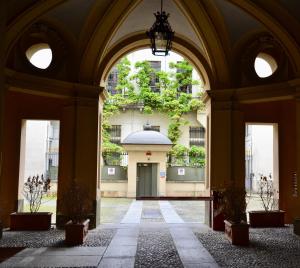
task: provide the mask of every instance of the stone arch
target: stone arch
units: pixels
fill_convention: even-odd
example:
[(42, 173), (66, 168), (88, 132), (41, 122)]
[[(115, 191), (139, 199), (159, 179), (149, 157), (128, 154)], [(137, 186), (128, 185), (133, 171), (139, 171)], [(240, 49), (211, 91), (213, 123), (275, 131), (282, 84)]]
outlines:
[[(148, 39), (144, 33), (139, 33), (141, 34), (134, 35), (127, 38), (113, 47), (106, 55), (101, 62), (99, 66), (97, 78), (96, 82), (104, 87), (106, 78), (110, 70), (113, 66), (120, 58), (129, 53), (135, 50), (149, 47), (149, 43)], [(196, 69), (202, 78), (204, 83), (204, 88), (208, 90), (214, 85), (214, 81), (212, 73), (209, 65), (204, 56), (193, 46), (188, 42), (179, 37), (175, 37), (173, 44), (173, 50), (183, 56), (187, 58)]]

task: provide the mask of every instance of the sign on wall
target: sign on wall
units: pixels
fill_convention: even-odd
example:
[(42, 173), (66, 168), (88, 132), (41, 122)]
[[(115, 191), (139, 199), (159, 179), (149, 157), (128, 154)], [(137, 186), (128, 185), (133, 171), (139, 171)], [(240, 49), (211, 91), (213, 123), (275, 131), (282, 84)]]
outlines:
[(115, 175), (115, 168), (108, 168), (108, 175)]
[(160, 171), (160, 176), (161, 178), (165, 178), (166, 176), (166, 172), (164, 171)]
[(185, 169), (183, 168), (178, 168), (178, 175), (183, 176), (185, 175)]

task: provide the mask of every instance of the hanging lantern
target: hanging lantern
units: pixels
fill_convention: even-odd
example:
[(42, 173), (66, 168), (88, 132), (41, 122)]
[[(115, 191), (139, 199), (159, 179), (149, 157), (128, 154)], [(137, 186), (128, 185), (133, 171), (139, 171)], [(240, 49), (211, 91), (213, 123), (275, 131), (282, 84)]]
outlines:
[(162, 10), (162, 5), (163, 7), (162, 0), (161, 3), (161, 12), (158, 11), (154, 14), (156, 18), (156, 20), (150, 30), (146, 32), (147, 36), (150, 38), (152, 53), (153, 55), (162, 56), (166, 56), (171, 49), (172, 47), (172, 41), (174, 37), (174, 33), (168, 21), (169, 14), (166, 14), (166, 12)]

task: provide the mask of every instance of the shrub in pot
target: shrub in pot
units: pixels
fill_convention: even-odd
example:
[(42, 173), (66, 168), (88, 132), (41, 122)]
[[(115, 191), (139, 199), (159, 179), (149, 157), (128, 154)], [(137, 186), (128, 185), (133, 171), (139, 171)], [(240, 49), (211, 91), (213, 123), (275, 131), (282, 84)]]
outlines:
[(259, 183), (259, 189), (258, 191), (260, 199), (265, 210), (255, 211), (249, 211), (249, 219), (251, 227), (284, 227), (284, 221), (285, 211), (281, 210), (275, 209), (278, 204), (276, 196), (276, 191), (273, 185), (272, 177), (270, 174), (269, 177), (261, 175)]
[(225, 221), (224, 219), (225, 227), (225, 235), (232, 243), (234, 245), (246, 246), (249, 245), (249, 225), (246, 221), (246, 192), (243, 186), (239, 186), (234, 181), (227, 185), (225, 190), (223, 193), (224, 207), (224, 211)]
[(45, 178), (42, 174), (40, 178), (37, 174), (37, 176), (29, 177), (25, 183), (24, 182), (23, 194), (29, 205), (30, 212), (15, 212), (10, 215), (10, 230), (49, 230), (51, 227), (51, 219), (52, 213), (48, 212), (38, 212), (42, 203), (43, 198), (50, 190), (50, 178)]
[(300, 235), (300, 218), (295, 218), (294, 221), (293, 225), (294, 227), (294, 232), (296, 235)]
[(77, 184), (75, 180), (73, 180), (70, 185), (69, 188), (65, 191), (63, 199), (63, 204), (64, 210), (67, 214), (67, 221), (65, 225), (65, 240), (66, 244), (71, 246), (75, 245), (79, 245), (84, 243), (86, 236), (88, 232), (90, 220), (87, 217), (91, 207), (89, 204), (88, 193), (87, 189), (83, 186)]

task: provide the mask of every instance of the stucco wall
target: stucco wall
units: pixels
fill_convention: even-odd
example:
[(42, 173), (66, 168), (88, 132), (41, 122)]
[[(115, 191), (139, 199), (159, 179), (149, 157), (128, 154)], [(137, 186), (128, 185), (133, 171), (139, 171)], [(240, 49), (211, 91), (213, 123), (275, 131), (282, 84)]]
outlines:
[[(121, 140), (124, 140), (130, 133), (143, 130), (143, 127), (147, 122), (154, 126), (160, 126), (160, 132), (167, 136), (168, 132), (168, 126), (170, 121), (167, 115), (158, 112), (154, 112), (150, 115), (144, 114), (142, 111), (130, 109), (126, 109), (125, 111), (121, 111), (119, 114), (115, 115), (110, 118), (110, 125), (121, 125)], [(188, 124), (180, 127), (182, 134), (178, 141), (178, 143), (185, 146), (189, 146), (189, 126), (201, 126), (197, 119), (197, 112), (191, 112), (183, 115), (183, 119), (187, 120)]]

